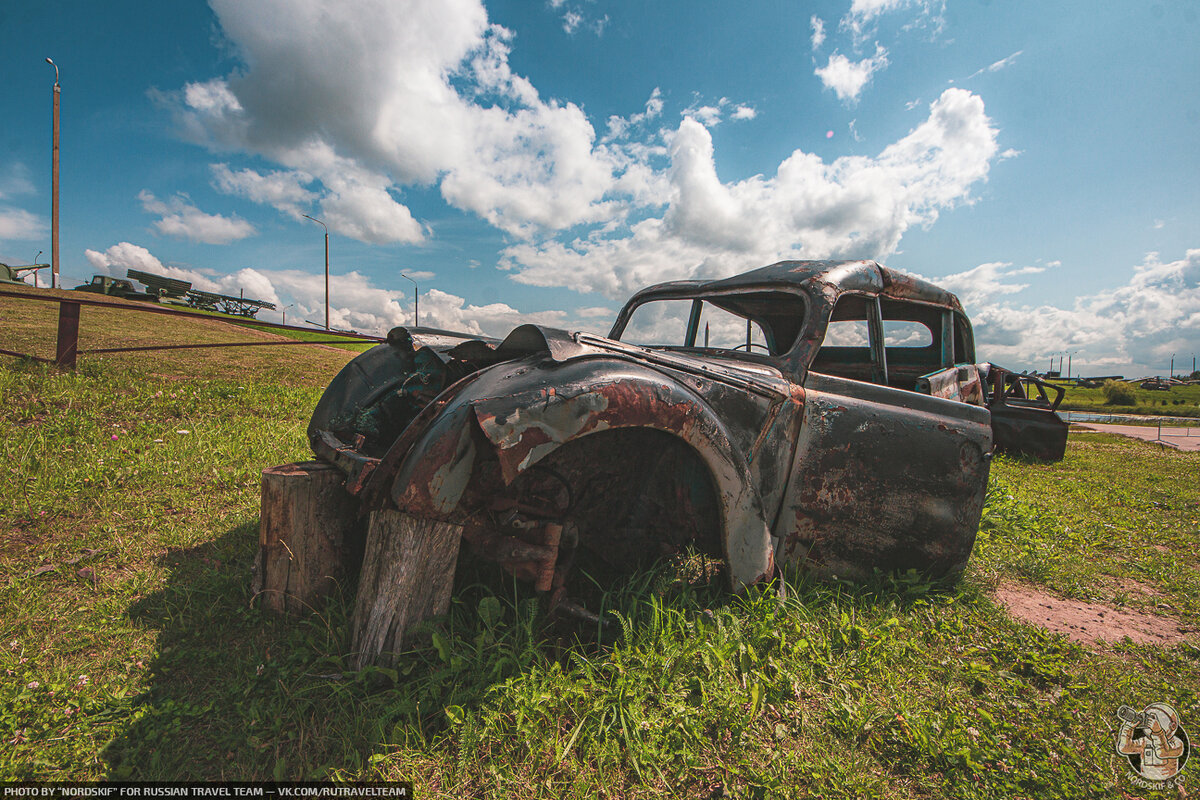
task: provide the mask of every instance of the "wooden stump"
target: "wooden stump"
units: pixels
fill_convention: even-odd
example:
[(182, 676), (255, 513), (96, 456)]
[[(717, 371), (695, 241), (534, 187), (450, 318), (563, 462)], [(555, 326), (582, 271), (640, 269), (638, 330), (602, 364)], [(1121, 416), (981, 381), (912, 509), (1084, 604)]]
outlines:
[(353, 620), (353, 649), (357, 654), (359, 668), (370, 664), (391, 665), (404, 639), (418, 623), (448, 610), (462, 530), (462, 526), (409, 516), (399, 511), (386, 510), (372, 513)]
[(344, 476), (338, 469), (323, 462), (309, 461), (278, 466), (264, 470), (262, 477), (260, 544), (252, 588), (261, 599), (263, 607), (273, 611), (300, 614), (312, 611), (318, 600), (334, 591), (337, 582), (347, 577), (347, 550), (353, 541), (358, 521), (357, 500), (343, 489)]

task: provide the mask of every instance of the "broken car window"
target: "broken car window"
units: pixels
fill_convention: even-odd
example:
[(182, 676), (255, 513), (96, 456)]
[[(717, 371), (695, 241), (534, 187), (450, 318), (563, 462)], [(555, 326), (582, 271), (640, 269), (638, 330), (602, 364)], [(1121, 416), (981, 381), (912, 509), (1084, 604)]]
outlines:
[(616, 335), (622, 341), (649, 347), (682, 347), (726, 351), (748, 352), (757, 355), (781, 355), (791, 350), (804, 325), (807, 306), (803, 295), (784, 292), (745, 292), (690, 298), (648, 299), (633, 308), (625, 325)]

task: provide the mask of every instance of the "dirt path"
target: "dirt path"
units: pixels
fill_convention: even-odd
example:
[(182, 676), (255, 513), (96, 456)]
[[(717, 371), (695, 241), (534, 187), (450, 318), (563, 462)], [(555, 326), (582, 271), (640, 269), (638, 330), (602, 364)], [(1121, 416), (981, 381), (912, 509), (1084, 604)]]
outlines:
[(1200, 451), (1200, 427), (1167, 427), (1124, 425), (1114, 424), (1073, 422), (1072, 425), (1088, 430), (1100, 432), (1113, 433), (1152, 442), (1158, 441), (1161, 432), (1161, 443), (1184, 451)]
[(1062, 599), (1028, 586), (1012, 583), (1003, 583), (996, 590), (995, 597), (1014, 617), (1028, 623), (1042, 627), (1054, 633), (1061, 633), (1075, 641), (1086, 644), (1101, 640), (1116, 641), (1128, 636), (1134, 643), (1167, 646), (1177, 644), (1188, 632), (1175, 620), (1165, 617), (1147, 614), (1131, 609), (1118, 609), (1098, 603)]

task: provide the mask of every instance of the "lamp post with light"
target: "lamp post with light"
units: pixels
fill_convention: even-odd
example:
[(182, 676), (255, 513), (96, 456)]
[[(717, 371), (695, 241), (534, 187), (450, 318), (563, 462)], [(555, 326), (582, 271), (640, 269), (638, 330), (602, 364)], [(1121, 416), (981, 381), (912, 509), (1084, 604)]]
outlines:
[(44, 251), (39, 250), (32, 263), (35, 268), (33, 271), (35, 283), (34, 282), (35, 288), (39, 288), (38, 283), (38, 260)]
[(53, 87), (53, 133), (52, 156), (52, 249), (51, 253), (52, 281), (52, 288), (58, 288), (58, 280), (60, 268), (59, 255), (59, 185), (60, 95), (59, 70), (56, 64), (48, 56), (45, 61), (55, 68), (55, 81)]
[(285, 307), (282, 311), (283, 318), (281, 324), (286, 325), (286, 311), (294, 306), (296, 304), (292, 303)]
[(416, 281), (405, 273), (401, 272), (400, 275), (414, 284), (414, 327), (419, 327), (419, 287)]
[(305, 214), (301, 215), (321, 225), (325, 231), (325, 329), (330, 330), (329, 282), (329, 238), (328, 229), (324, 222)]

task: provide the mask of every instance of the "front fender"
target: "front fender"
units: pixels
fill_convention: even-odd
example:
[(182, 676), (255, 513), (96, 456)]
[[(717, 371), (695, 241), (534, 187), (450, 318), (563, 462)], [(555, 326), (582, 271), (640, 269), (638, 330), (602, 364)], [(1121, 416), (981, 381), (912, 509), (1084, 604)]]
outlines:
[(600, 431), (628, 428), (646, 428), (666, 432), (686, 442), (707, 465), (716, 488), (721, 515), (723, 545), (734, 587), (756, 582), (774, 573), (773, 542), (745, 455), (737, 452), (725, 425), (695, 393), (666, 374), (642, 365), (609, 356), (577, 359), (558, 365), (544, 358), (502, 363), (482, 372), (451, 401), (407, 455), (396, 475), (390, 494), (398, 507), (414, 513), (446, 516), (453, 511), (468, 484), (476, 454), (472, 426), (477, 427), (496, 454), (505, 484), (564, 445)]

